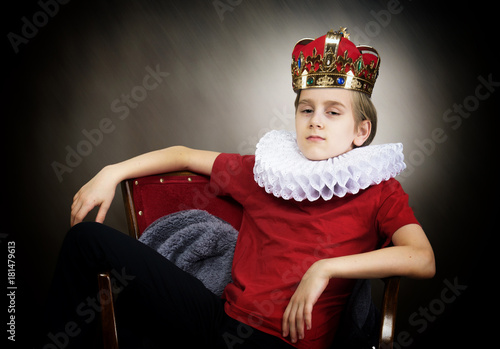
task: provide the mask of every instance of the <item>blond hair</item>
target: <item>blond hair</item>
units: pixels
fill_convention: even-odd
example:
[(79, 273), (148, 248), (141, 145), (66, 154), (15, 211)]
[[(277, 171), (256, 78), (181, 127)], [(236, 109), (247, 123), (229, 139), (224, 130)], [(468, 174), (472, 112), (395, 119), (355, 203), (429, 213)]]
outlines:
[[(355, 120), (356, 128), (359, 124), (359, 123), (365, 120), (369, 120), (371, 124), (371, 131), (369, 136), (365, 142), (360, 146), (366, 146), (370, 144), (373, 140), (375, 136), (377, 128), (377, 113), (376, 109), (371, 100), (369, 96), (364, 93), (356, 91), (352, 91), (352, 107)], [(295, 105), (295, 111), (297, 111), (300, 95), (301, 90), (299, 90), (295, 93), (297, 94), (294, 105)]]

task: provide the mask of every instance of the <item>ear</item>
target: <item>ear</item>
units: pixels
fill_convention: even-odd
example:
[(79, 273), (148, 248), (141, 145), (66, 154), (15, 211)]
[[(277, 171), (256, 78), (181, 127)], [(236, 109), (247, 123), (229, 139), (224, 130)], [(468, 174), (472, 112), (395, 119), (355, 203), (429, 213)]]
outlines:
[(368, 120), (364, 120), (359, 123), (359, 124), (357, 128), (357, 133), (353, 141), (353, 144), (357, 146), (362, 146), (369, 136), (371, 132), (371, 122)]

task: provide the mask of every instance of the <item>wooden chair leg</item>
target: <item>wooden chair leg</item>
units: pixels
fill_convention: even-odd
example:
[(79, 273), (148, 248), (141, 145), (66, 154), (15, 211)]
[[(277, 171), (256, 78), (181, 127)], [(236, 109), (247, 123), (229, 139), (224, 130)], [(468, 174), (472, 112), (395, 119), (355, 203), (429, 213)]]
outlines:
[(400, 282), (400, 277), (396, 276), (384, 279), (385, 284), (384, 291), (384, 295), (382, 305), (382, 317), (379, 341), (379, 349), (393, 349), (394, 336), (397, 304)]
[(109, 273), (102, 273), (98, 275), (99, 294), (101, 307), (101, 312), (103, 339), (103, 345), (104, 349), (118, 349), (118, 341), (117, 332), (114, 309), (111, 281)]

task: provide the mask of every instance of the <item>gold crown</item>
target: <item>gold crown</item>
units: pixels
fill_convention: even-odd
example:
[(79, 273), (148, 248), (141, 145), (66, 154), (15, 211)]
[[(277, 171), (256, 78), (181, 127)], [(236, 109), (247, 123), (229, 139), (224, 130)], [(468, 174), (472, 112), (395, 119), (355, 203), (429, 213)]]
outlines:
[(363, 92), (371, 96), (378, 75), (380, 64), (380, 58), (376, 50), (369, 46), (355, 46), (350, 40), (345, 28), (340, 28), (340, 32), (331, 30), (325, 35), (316, 39), (301, 39), (295, 46), (292, 55), (292, 66), (291, 64), (293, 87), (295, 92), (301, 89), (330, 87), (348, 89)]

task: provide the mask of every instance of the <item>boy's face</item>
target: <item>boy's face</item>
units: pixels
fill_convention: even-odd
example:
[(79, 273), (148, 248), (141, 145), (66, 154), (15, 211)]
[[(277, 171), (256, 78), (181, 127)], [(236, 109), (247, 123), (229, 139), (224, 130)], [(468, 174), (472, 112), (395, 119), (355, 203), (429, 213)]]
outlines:
[(295, 122), (298, 146), (303, 155), (310, 160), (323, 160), (340, 155), (352, 149), (354, 145), (361, 146), (368, 136), (371, 130), (371, 125), (369, 121), (363, 121), (356, 124), (352, 108), (351, 97), (352, 91), (334, 88), (317, 88), (302, 90), (296, 111)]

